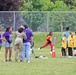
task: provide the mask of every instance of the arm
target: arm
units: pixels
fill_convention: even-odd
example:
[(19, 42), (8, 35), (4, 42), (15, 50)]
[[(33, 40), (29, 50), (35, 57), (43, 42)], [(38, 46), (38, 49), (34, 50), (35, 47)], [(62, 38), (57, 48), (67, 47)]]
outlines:
[(23, 39), (26, 40), (27, 38), (26, 34), (23, 32)]
[(2, 39), (3, 41), (7, 41), (3, 35)]

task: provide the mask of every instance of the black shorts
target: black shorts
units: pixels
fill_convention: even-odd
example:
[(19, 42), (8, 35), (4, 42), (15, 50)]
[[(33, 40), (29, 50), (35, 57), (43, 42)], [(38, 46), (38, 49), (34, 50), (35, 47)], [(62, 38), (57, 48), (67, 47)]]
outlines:
[(76, 47), (74, 47), (74, 50), (76, 50)]

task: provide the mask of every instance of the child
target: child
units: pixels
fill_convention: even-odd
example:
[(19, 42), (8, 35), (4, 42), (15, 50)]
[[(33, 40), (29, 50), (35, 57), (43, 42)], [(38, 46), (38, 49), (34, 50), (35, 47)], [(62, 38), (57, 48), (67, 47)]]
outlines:
[(72, 34), (73, 33), (69, 32), (68, 43), (68, 57), (71, 58), (72, 58), (73, 54), (72, 50), (73, 42)]
[(62, 43), (62, 51), (61, 49), (62, 54), (62, 58), (64, 58), (66, 55), (66, 34), (63, 34)]
[[(11, 61), (12, 51), (12, 27), (7, 27), (5, 32), (4, 32), (3, 36), (5, 43), (5, 62), (10, 61), (11, 63), (12, 59)], [(9, 59), (7, 61), (8, 51), (9, 53)]]
[(74, 56), (76, 59), (76, 31), (75, 34), (73, 37), (73, 42), (74, 52)]
[(14, 46), (15, 52), (15, 59), (16, 63), (18, 59), (18, 54), (19, 52), (20, 62), (22, 62), (22, 56), (23, 44), (23, 39), (27, 40), (26, 39), (26, 35), (23, 31), (24, 29), (23, 28), (19, 28), (17, 32), (16, 33), (16, 38)]
[[(1, 51), (2, 43), (2, 34), (0, 33), (0, 49)], [(0, 28), (0, 32), (2, 31), (1, 26)]]
[(48, 36), (47, 34), (46, 43), (44, 45), (37, 49), (39, 50), (49, 45), (51, 48), (50, 54), (51, 52), (52, 54), (53, 46), (54, 46), (52, 42), (52, 32), (49, 32)]

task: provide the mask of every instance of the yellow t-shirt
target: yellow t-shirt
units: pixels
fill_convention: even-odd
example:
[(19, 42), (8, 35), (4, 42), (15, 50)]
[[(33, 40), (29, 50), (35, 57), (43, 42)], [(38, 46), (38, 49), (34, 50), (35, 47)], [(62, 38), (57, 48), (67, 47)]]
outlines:
[(71, 47), (72, 49), (73, 45), (73, 39), (70, 35), (68, 38), (68, 47)]
[(74, 35), (73, 38), (73, 44), (74, 42), (73, 46), (76, 47), (76, 35)]
[(63, 37), (62, 40), (62, 47), (65, 48), (66, 48), (66, 37)]

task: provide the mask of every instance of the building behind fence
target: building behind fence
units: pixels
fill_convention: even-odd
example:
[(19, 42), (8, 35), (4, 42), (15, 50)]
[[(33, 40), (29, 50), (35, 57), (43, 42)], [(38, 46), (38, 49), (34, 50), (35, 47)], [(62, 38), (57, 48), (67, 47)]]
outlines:
[(26, 24), (27, 23), (29, 27), (30, 28), (35, 32), (42, 32), (51, 31), (58, 32), (62, 31), (67, 27), (69, 26), (71, 31), (76, 31), (76, 11), (1, 11), (0, 14), (0, 25), (4, 31), (6, 27), (7, 29), (8, 26), (12, 26), (14, 31), (15, 31), (22, 25)]

